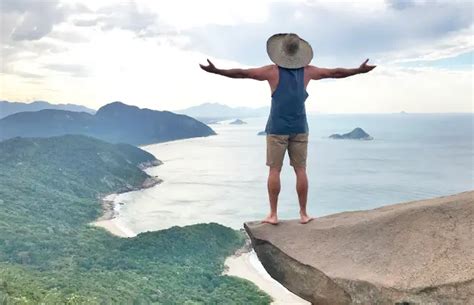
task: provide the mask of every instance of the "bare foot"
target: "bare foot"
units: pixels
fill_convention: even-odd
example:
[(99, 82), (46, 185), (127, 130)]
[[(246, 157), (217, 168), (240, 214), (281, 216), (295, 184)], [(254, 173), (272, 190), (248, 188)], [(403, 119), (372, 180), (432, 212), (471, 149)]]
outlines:
[(278, 220), (276, 215), (270, 215), (265, 218), (265, 219), (260, 222), (264, 223), (268, 223), (273, 225), (277, 225), (278, 224)]
[(300, 215), (300, 223), (302, 224), (306, 224), (314, 219), (313, 217), (309, 217), (308, 215), (304, 214), (305, 215)]

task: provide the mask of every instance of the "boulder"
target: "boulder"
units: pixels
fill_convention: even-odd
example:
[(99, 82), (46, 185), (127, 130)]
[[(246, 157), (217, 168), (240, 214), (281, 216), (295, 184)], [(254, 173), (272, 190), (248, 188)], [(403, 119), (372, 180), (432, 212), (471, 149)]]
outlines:
[(259, 221), (247, 222), (244, 227), (261, 262), (269, 274), (292, 292), (314, 304), (336, 305), (341, 304), (400, 304), (474, 304), (474, 190), (449, 196), (397, 204), (364, 211), (345, 212), (318, 218), (304, 225), (295, 220), (282, 221), (277, 225), (263, 224)]

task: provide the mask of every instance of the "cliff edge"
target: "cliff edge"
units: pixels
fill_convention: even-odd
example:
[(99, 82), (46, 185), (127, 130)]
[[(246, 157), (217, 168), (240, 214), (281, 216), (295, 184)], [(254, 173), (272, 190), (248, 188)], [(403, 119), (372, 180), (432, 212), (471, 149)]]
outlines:
[(474, 190), (453, 195), (424, 200), (401, 203), (365, 211), (345, 212), (318, 218), (305, 225), (300, 224), (297, 220), (282, 221), (277, 225), (261, 224), (259, 220), (243, 224), (251, 239), (252, 245), (267, 272), (289, 290), (314, 304), (336, 305), (341, 304), (474, 304)]

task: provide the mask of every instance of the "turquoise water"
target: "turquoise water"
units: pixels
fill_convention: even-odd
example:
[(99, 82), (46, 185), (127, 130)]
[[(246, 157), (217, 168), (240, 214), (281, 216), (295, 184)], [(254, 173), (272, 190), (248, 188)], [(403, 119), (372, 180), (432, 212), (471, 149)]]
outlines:
[[(308, 209), (313, 216), (320, 216), (350, 210), (368, 209), (394, 203), (440, 196), (474, 189), (474, 148), (474, 116), (470, 114), (368, 114), (364, 115), (318, 115), (309, 117), (310, 135), (307, 170), (310, 182)], [(185, 225), (203, 222), (216, 222), (236, 228), (241, 228), (243, 221), (262, 219), (268, 213), (268, 202), (266, 188), (267, 168), (265, 164), (265, 137), (255, 135), (264, 129), (266, 118), (246, 119), (248, 125), (230, 125), (225, 123), (211, 126), (219, 135), (210, 137), (190, 139), (152, 145), (143, 147), (165, 163), (161, 166), (147, 170), (150, 174), (159, 176), (165, 182), (150, 189), (120, 195), (117, 200), (123, 203), (118, 221), (135, 232), (163, 229), (176, 225)], [(282, 172), (282, 188), (279, 204), (279, 215), (280, 219), (297, 218), (298, 206), (295, 189), (295, 178), (286, 155)], [(331, 134), (348, 132), (358, 126), (374, 137), (374, 141), (334, 140), (326, 138)]]

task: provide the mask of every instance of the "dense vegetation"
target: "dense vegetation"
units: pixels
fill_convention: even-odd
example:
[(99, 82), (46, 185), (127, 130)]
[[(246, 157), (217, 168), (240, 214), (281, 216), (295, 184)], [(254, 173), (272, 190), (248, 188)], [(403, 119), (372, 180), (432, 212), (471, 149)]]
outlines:
[(130, 106), (117, 101), (101, 107), (94, 115), (89, 113), (51, 109), (45, 109), (40, 111), (15, 113), (0, 120), (0, 140), (8, 139), (19, 136), (24, 137), (48, 137), (69, 134), (79, 134), (91, 136), (113, 143), (122, 142), (137, 145), (142, 145), (180, 139), (213, 135), (216, 133), (208, 126), (190, 117), (173, 113), (168, 111), (158, 111)]
[(268, 304), (271, 300), (251, 283), (234, 277), (222, 276), (223, 260), (243, 244), (243, 237), (239, 232), (214, 223), (172, 228), (161, 231), (144, 233), (130, 239), (119, 238), (88, 224), (102, 214), (98, 198), (104, 194), (140, 185), (148, 175), (136, 168), (139, 163), (154, 160), (153, 156), (135, 147), (127, 145), (114, 145), (84, 136), (69, 135), (50, 138), (14, 138), (0, 143), (0, 304)]

